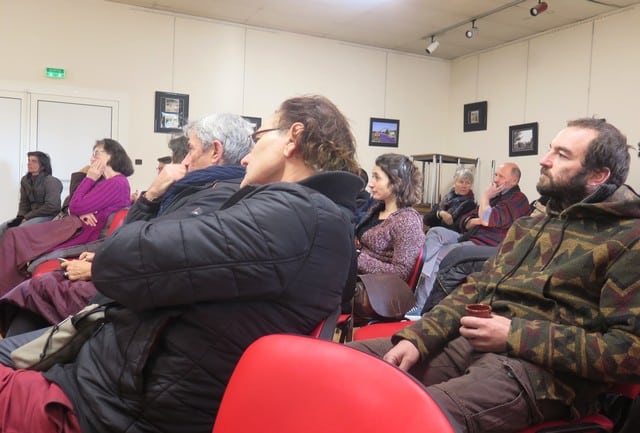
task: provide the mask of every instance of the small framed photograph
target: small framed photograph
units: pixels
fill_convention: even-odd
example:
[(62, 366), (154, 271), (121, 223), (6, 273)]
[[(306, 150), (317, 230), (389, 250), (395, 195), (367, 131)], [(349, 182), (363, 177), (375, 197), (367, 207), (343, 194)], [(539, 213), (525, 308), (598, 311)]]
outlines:
[(398, 147), (399, 133), (399, 120), (395, 119), (375, 118), (370, 118), (369, 141), (369, 146)]
[(188, 122), (189, 100), (189, 95), (183, 94), (155, 91), (155, 98), (154, 132), (169, 133), (182, 132), (182, 127)]
[(516, 156), (537, 155), (538, 153), (538, 122), (530, 123), (509, 126), (509, 156), (512, 157)]
[(464, 132), (486, 130), (487, 128), (487, 100), (475, 103), (465, 104), (463, 114), (464, 117), (463, 122), (463, 128)]
[(261, 117), (244, 116), (240, 116), (250, 123), (253, 127), (254, 132), (258, 130), (260, 128), (262, 120)]

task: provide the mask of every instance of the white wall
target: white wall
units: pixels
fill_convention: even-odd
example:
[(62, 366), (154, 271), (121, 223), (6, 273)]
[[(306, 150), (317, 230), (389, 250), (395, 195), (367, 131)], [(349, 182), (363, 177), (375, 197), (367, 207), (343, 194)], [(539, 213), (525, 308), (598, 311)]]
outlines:
[[(449, 134), (450, 148), (461, 154), (473, 154), (474, 150), (480, 149), (479, 154), (500, 162), (508, 160), (508, 129), (510, 125), (533, 122), (539, 122), (538, 156), (519, 156), (511, 159), (520, 165), (523, 172), (521, 187), (531, 200), (538, 198), (535, 189), (539, 171), (538, 161), (554, 136), (570, 119), (587, 116), (605, 117), (627, 135), (630, 144), (635, 145), (640, 138), (640, 127), (634, 105), (640, 94), (637, 72), (640, 68), (640, 57), (634, 48), (640, 40), (640, 30), (636, 24), (640, 19), (640, 8), (634, 7), (563, 29), (543, 34), (476, 55), (458, 59), (452, 62), (449, 119)], [(488, 126), (486, 131), (463, 133), (462, 128), (463, 104), (482, 100), (488, 100)], [(636, 188), (640, 187), (637, 150), (633, 150), (631, 172), (627, 183)], [(487, 186), (490, 177), (489, 166), (483, 165), (482, 188)]]
[[(588, 115), (604, 116), (623, 130), (633, 145), (640, 139), (640, 130), (633, 104), (640, 94), (637, 76), (640, 60), (635, 47), (640, 39), (640, 6), (563, 29), (554, 31), (451, 62), (281, 32), (155, 12), (100, 0), (0, 0), (0, 38), (11, 43), (0, 44), (0, 90), (39, 92), (119, 100), (121, 117), (117, 137), (134, 157), (144, 161), (131, 180), (132, 188), (144, 189), (153, 178), (156, 158), (167, 153), (168, 135), (153, 132), (154, 92), (158, 90), (190, 94), (190, 117), (194, 119), (212, 111), (230, 111), (267, 118), (286, 97), (319, 92), (331, 98), (351, 120), (362, 166), (369, 170), (378, 155), (392, 150), (407, 154), (436, 152), (481, 159), (480, 188), (485, 188), (490, 178), (490, 160), (501, 162), (508, 159), (508, 127), (513, 124), (539, 122), (539, 154), (568, 119)], [(369, 117), (400, 118), (400, 145), (399, 149), (367, 146)], [(488, 100), (488, 130), (462, 133), (462, 112), (464, 103)], [(539, 155), (513, 158), (523, 168), (522, 188), (532, 200), (535, 196)], [(48, 66), (66, 68), (67, 78), (63, 80), (46, 79), (43, 70)], [(634, 154), (630, 184), (639, 184), (638, 161)]]
[[(369, 171), (377, 154), (389, 151), (411, 154), (427, 152), (431, 143), (444, 143), (447, 122), (449, 62), (327, 40), (183, 16), (175, 16), (98, 0), (22, 0), (18, 2), (0, 0), (0, 39), (12, 42), (0, 44), (0, 59), (16, 59), (4, 62), (0, 71), (0, 89), (43, 92), (77, 96), (106, 96), (119, 100), (121, 117), (117, 136), (133, 158), (142, 158), (144, 163), (130, 179), (133, 189), (145, 189), (155, 174), (156, 158), (167, 153), (168, 135), (153, 132), (154, 92), (158, 90), (190, 94), (190, 119), (215, 111), (229, 111), (266, 118), (271, 115), (283, 100), (294, 95), (320, 93), (332, 99), (352, 122), (361, 164)], [(368, 148), (369, 117), (401, 118), (399, 148)], [(46, 66), (63, 68), (68, 72), (65, 80), (54, 80), (43, 77)], [(87, 143), (87, 155), (92, 143)]]

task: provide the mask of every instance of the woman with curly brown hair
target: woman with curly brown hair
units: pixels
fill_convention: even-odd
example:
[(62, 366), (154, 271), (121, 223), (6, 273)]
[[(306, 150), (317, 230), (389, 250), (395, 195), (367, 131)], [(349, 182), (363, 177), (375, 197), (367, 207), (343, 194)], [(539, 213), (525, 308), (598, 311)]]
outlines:
[(412, 206), (420, 202), (422, 177), (418, 169), (408, 157), (400, 154), (388, 153), (380, 156), (376, 159), (369, 185), (372, 197), (380, 203), (373, 207), (356, 229), (357, 247), (361, 250), (358, 259), (358, 273), (394, 273), (407, 282), (424, 241), (422, 217)]

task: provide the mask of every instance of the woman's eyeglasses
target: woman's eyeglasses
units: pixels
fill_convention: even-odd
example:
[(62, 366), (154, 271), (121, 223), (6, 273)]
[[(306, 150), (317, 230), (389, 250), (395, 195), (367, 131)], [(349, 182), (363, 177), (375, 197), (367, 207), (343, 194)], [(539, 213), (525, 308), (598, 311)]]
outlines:
[(93, 157), (97, 157), (99, 154), (104, 153), (108, 153), (104, 150), (97, 149), (93, 151), (92, 154)]
[(279, 130), (283, 128), (272, 128), (268, 129), (260, 130), (253, 132), (255, 133), (251, 134), (251, 138), (255, 144), (264, 134), (274, 131)]

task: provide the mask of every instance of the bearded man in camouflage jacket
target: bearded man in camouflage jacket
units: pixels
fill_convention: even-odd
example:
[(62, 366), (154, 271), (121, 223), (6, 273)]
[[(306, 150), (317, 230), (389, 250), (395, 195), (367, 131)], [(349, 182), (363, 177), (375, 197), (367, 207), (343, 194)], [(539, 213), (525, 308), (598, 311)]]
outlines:
[[(416, 323), (400, 331), (391, 338), (352, 343), (356, 348), (374, 353), (414, 375), (424, 383), (432, 397), (467, 432), (512, 432), (548, 420), (577, 418), (597, 411), (598, 395), (615, 383), (640, 382), (640, 201), (640, 197), (624, 183), (628, 174), (630, 157), (626, 138), (614, 127), (602, 119), (573, 120), (557, 134), (543, 158), (537, 188), (540, 194), (550, 198), (545, 212), (517, 220), (507, 234), (496, 256), (488, 261), (481, 272), (474, 274)], [(490, 319), (466, 316), (465, 306), (472, 303), (490, 304), (493, 310)]]

